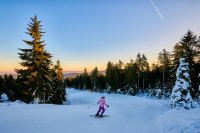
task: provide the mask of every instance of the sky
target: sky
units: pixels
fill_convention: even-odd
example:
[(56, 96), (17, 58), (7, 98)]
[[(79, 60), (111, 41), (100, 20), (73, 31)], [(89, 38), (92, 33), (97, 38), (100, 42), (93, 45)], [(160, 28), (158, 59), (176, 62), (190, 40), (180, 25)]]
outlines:
[(189, 29), (195, 33), (193, 34), (200, 36), (200, 0), (0, 0), (0, 73), (7, 73), (14, 72), (14, 69), (18, 68), (22, 68), (19, 64), (21, 61), (18, 56), (19, 48), (27, 48), (26, 44), (21, 39), (29, 40), (31, 39), (25, 32), (31, 17), (37, 15), (38, 19), (42, 21), (43, 29), (46, 32), (42, 39), (45, 40), (46, 46), (46, 50), (53, 55), (52, 59), (54, 64), (59, 60), (64, 71), (83, 71), (86, 67), (90, 72), (96, 65), (99, 70), (105, 70), (108, 62), (109, 61), (116, 63), (120, 60), (126, 63), (131, 59), (135, 60), (138, 53), (145, 53), (150, 64), (157, 61), (158, 55), (164, 48), (168, 51), (172, 52), (174, 44), (178, 43), (183, 36)]

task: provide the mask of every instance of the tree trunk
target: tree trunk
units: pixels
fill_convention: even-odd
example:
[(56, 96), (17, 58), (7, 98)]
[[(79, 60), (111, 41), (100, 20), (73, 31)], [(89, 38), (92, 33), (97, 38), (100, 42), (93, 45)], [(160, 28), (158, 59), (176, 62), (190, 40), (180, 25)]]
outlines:
[(45, 104), (45, 93), (43, 93), (43, 104)]
[(163, 66), (163, 91), (164, 89), (164, 82), (165, 76), (165, 72), (164, 63)]
[(142, 93), (144, 93), (144, 75), (143, 78), (143, 86)]
[(139, 78), (140, 74), (138, 70), (138, 87), (137, 87), (139, 91), (139, 81), (140, 83)]

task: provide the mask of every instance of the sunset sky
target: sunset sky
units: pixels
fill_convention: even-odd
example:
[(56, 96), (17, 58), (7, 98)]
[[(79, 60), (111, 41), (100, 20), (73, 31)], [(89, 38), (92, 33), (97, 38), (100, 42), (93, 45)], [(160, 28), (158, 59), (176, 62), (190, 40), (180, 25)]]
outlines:
[(46, 32), (43, 38), (46, 43), (46, 50), (52, 54), (54, 64), (58, 58), (59, 59), (64, 70), (65, 71), (82, 71), (85, 67), (89, 70), (93, 69), (96, 65), (100, 70), (105, 70), (108, 61), (116, 62), (121, 59), (124, 63), (129, 62), (132, 58), (134, 61), (138, 52), (145, 54), (150, 64), (157, 61), (158, 53), (162, 51), (164, 48), (168, 51), (172, 51), (173, 47), (190, 28), (196, 35), (200, 36), (200, 0), (0, 0), (0, 73), (13, 72), (15, 68), (22, 68), (19, 64), (20, 60), (17, 53), (19, 52), (18, 48), (25, 48), (27, 47), (21, 39), (29, 40), (30, 38), (26, 33), (27, 24), (30, 22), (30, 18), (36, 14), (38, 19), (42, 21), (43, 29)]

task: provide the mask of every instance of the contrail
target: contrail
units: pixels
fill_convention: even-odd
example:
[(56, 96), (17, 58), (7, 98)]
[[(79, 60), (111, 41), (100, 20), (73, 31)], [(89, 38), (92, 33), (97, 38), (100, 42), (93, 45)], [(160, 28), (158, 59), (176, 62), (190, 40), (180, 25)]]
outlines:
[(158, 14), (162, 20), (163, 21), (164, 21), (163, 17), (154, 3), (153, 0), (150, 0), (153, 6)]

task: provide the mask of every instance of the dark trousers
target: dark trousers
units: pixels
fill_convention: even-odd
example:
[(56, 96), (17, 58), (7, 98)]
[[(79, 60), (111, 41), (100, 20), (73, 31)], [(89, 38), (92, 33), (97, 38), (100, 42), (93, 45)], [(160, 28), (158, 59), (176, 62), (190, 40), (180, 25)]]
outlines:
[(102, 116), (105, 111), (105, 108), (103, 107), (99, 107), (99, 111), (98, 109), (97, 115), (99, 115), (100, 111)]

